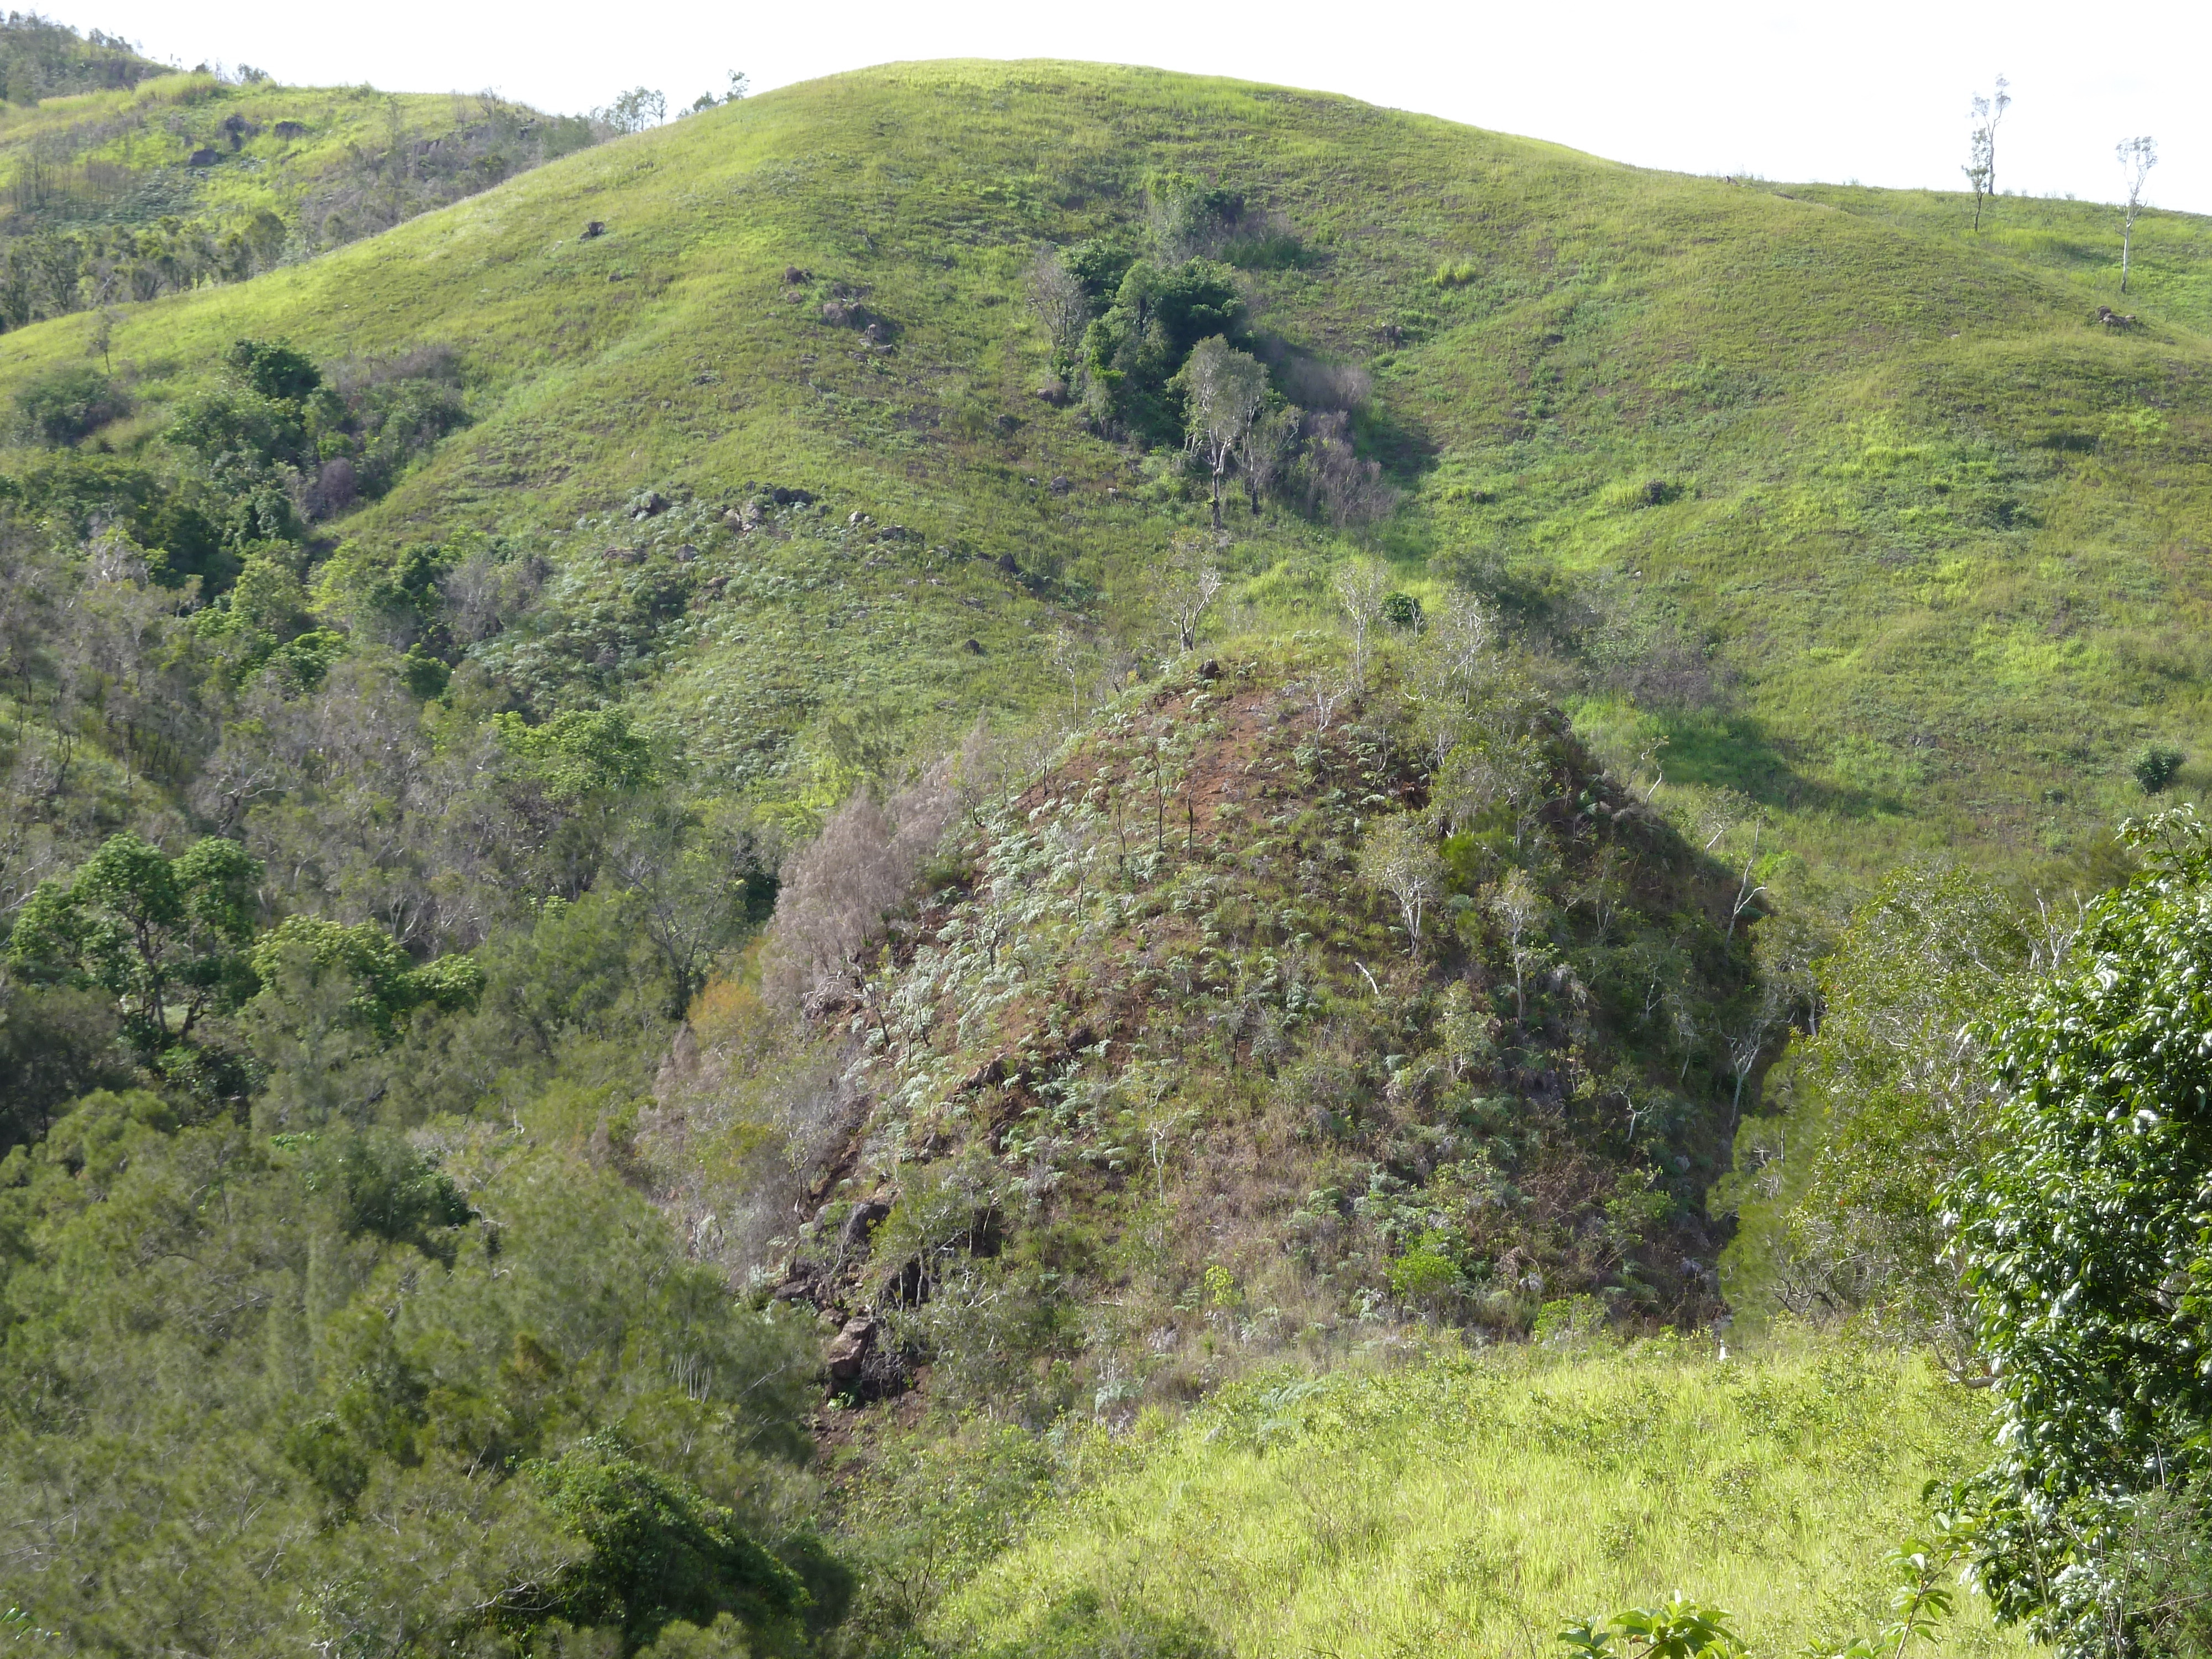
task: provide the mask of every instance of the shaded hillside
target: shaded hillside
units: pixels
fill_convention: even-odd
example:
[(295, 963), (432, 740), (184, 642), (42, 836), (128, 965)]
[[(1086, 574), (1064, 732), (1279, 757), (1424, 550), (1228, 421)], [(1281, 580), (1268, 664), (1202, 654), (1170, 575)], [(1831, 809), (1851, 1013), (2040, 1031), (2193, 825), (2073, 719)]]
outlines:
[[(240, 334), (285, 336), (325, 360), (448, 344), (469, 363), (475, 427), (346, 532), (373, 556), (470, 527), (562, 562), (564, 527), (651, 487), (715, 500), (757, 478), (839, 496), (954, 551), (1000, 556), (1091, 595), (1106, 626), (1139, 629), (1162, 523), (1197, 515), (1189, 483), (1030, 396), (1048, 373), (1046, 337), (1022, 303), (1033, 249), (1097, 236), (1144, 242), (1144, 179), (1164, 166), (1222, 181), (1271, 229), (1229, 254), (1284, 396), (1359, 404), (1352, 434), (1407, 498), (1373, 533), (1413, 583), (1425, 565), (1516, 600), (1583, 665), (1589, 716), (1621, 757), (1659, 750), (1670, 781), (1740, 791), (1790, 821), (1797, 845), (1860, 869), (1902, 847), (1968, 842), (1999, 860), (2066, 848), (2127, 798), (2126, 757), (2148, 737), (2197, 746), (2205, 353), (2188, 303), (2194, 240), (2147, 238), (2138, 327), (2116, 333), (2094, 323), (2097, 270), (2021, 258), (2004, 227), (1977, 241), (1935, 225), (1944, 202), (1875, 217), (1865, 191), (1846, 210), (1755, 187), (1634, 171), (1546, 146), (1302, 93), (1130, 70), (1044, 64), (896, 66), (791, 88), (592, 152), (368, 245), (242, 287), (123, 309), (112, 343), (155, 420)], [(1338, 538), (1285, 502), (1236, 526), (1230, 565), (1259, 616), (1305, 615)], [(758, 735), (784, 742), (864, 685), (824, 669)], [(82, 325), (26, 332), (4, 365), (9, 384), (83, 354)]]

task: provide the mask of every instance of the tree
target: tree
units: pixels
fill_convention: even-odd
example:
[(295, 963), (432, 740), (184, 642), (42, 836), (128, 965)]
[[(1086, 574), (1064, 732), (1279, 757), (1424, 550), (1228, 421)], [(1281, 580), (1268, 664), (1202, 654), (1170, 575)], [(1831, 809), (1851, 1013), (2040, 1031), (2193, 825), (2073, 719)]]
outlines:
[(1947, 1204), (2000, 1407), (1995, 1459), (1960, 1494), (1979, 1514), (1982, 1577), (1997, 1613), (2076, 1657), (2132, 1651), (2136, 1611), (2121, 1597), (2130, 1521), (2150, 1502), (2203, 1503), (2212, 1426), (2212, 1370), (2203, 1364), (2203, 1322), (2212, 1315), (2212, 831), (2186, 806), (2123, 828), (2122, 836), (2146, 862), (2142, 873), (2094, 903), (2059, 969), (1995, 1025), (1989, 1072), (2005, 1097), (1982, 1160), (1950, 1188)]
[(1970, 160), (1962, 169), (1973, 189), (1975, 202), (1973, 228), (1978, 234), (1984, 198), (1995, 191), (1995, 150), (1997, 129), (2010, 102), (2006, 78), (1997, 76), (1991, 97), (1975, 94), (1970, 103)]
[(641, 86), (618, 94), (606, 108), (593, 112), (595, 117), (620, 133), (636, 133), (659, 124), (665, 118), (665, 99), (663, 93)]
[(2124, 212), (2123, 267), (2120, 291), (2125, 295), (2130, 277), (2132, 229), (2145, 204), (2143, 192), (2148, 172), (2158, 163), (2154, 138), (2146, 134), (2121, 141), (2115, 148), (2127, 187)]
[(1030, 267), (1028, 281), (1030, 306), (1047, 331), (1054, 372), (1065, 375), (1074, 372), (1084, 335), (1092, 315), (1091, 296), (1084, 283), (1054, 247), (1041, 247)]
[(210, 836), (173, 859), (131, 832), (113, 836), (65, 883), (55, 878), (42, 882), (17, 918), (9, 942), (9, 963), (34, 981), (100, 988), (118, 1001), (125, 1035), (149, 1062), (173, 1047), (187, 1044), (204, 1016), (234, 1006), (254, 985), (246, 949), (253, 935), (253, 913), (261, 867), (238, 843)]
[(1548, 904), (1526, 871), (1516, 867), (1508, 872), (1502, 880), (1483, 890), (1483, 901), (1506, 935), (1514, 981), (1517, 1027), (1526, 1028), (1525, 981), (1527, 970), (1537, 958), (1531, 935), (1549, 914)]
[(1249, 426), (1238, 444), (1237, 459), (1243, 477), (1250, 511), (1254, 517), (1259, 516), (1262, 493), (1274, 487), (1284, 478), (1296, 453), (1304, 415), (1297, 406), (1286, 404), (1266, 410)]
[(1182, 652), (1192, 651), (1203, 616), (1224, 585), (1224, 576), (1212, 562), (1206, 544), (1199, 536), (1180, 532), (1172, 539), (1166, 574), (1159, 591), (1158, 603)]
[(1389, 569), (1378, 559), (1362, 557), (1340, 566), (1332, 577), (1331, 586), (1350, 628), (1353, 651), (1352, 682), (1364, 691), (1374, 632), (1382, 619), (1384, 603), (1391, 589)]
[(1212, 528), (1222, 529), (1222, 492), (1224, 479), (1254, 426), (1267, 409), (1269, 390), (1267, 371), (1256, 359), (1230, 346), (1224, 337), (1215, 335), (1199, 343), (1172, 383), (1182, 392), (1185, 405), (1185, 445), (1187, 452), (1200, 456), (1210, 471)]
[(1363, 878), (1389, 895), (1397, 902), (1408, 939), (1408, 956), (1419, 955), (1423, 914), (1442, 896), (1445, 887), (1445, 868), (1425, 827), (1417, 817), (1402, 813), (1383, 817), (1371, 827), (1360, 848), (1358, 865)]

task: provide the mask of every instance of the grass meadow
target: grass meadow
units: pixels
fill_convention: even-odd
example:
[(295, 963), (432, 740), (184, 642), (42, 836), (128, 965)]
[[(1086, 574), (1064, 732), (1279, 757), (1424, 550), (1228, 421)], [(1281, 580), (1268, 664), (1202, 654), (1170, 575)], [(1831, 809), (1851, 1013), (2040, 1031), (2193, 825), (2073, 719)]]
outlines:
[[(1087, 1589), (1109, 1606), (1200, 1620), (1238, 1656), (1547, 1655), (1568, 1618), (1661, 1601), (1675, 1590), (1731, 1610), (1754, 1656), (1784, 1656), (1875, 1632), (1888, 1615), (1885, 1553), (1920, 1520), (1923, 1482), (1960, 1475), (1981, 1457), (1986, 1398), (1949, 1384), (1918, 1356), (1796, 1334), (1753, 1356), (1722, 1358), (1711, 1341), (1660, 1341), (1572, 1351), (1437, 1352), (1382, 1372), (1266, 1378), (1243, 1385), (1126, 1454), (1122, 1468), (1049, 1516), (946, 1604), (935, 1634), (964, 1651), (1021, 1639), (1059, 1600)], [(1963, 1659), (2027, 1653), (2029, 1643), (1990, 1624), (1981, 1602), (1963, 1595), (1944, 1649)]]

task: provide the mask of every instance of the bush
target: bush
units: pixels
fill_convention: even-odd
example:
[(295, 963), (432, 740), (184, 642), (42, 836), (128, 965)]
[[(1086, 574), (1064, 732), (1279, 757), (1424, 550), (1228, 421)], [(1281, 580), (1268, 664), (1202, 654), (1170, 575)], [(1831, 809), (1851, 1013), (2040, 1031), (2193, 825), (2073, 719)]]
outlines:
[(131, 399), (105, 375), (88, 364), (61, 368), (33, 380), (16, 395), (21, 431), (31, 441), (58, 447), (76, 443), (102, 426), (131, 412)]
[(1162, 1614), (1143, 1607), (1106, 1607), (1095, 1593), (1085, 1589), (1056, 1603), (1031, 1637), (990, 1650), (992, 1659), (1225, 1659), (1227, 1650), (1196, 1620)]
[(2184, 751), (2175, 748), (2151, 743), (2139, 751), (2131, 763), (2131, 774), (2146, 795), (2160, 794), (2173, 782), (2185, 760)]

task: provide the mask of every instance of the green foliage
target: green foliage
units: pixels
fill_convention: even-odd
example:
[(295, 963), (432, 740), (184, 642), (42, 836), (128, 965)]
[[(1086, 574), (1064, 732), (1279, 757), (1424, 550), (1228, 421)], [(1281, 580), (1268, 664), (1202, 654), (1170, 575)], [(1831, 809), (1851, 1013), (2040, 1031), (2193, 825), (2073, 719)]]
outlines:
[(1559, 1639), (1580, 1659), (1741, 1659), (1746, 1649), (1727, 1623), (1734, 1616), (1723, 1609), (1702, 1606), (1677, 1592), (1661, 1607), (1622, 1609), (1607, 1620), (1592, 1617), (1561, 1630)]
[(339, 974), (351, 981), (356, 993), (347, 1006), (348, 1016), (381, 1036), (394, 1036), (406, 1017), (424, 1006), (448, 1012), (473, 1006), (483, 987), (483, 969), (467, 955), (452, 955), (420, 967), (410, 961), (386, 931), (368, 923), (349, 927), (327, 920), (293, 915), (257, 939), (250, 958), (258, 981), (265, 987), (301, 970), (313, 977)]
[(838, 1576), (775, 1493), (804, 1446), (794, 1420), (807, 1395), (805, 1332), (738, 1305), (715, 1275), (692, 1266), (651, 1208), (601, 1171), (523, 1139), (456, 1127), (443, 1164), (391, 1132), (340, 1128), (267, 1141), (225, 1121), (185, 1127), (156, 1096), (89, 1096), (0, 1168), (0, 1520), (18, 1528), (60, 1504), (74, 1517), (74, 1543), (9, 1565), (5, 1595), (75, 1647), (130, 1651), (173, 1641), (260, 1650), (311, 1644), (418, 1656), (475, 1644), (509, 1655), (548, 1650), (562, 1613), (641, 1639), (679, 1611), (711, 1629), (718, 1607), (738, 1614), (752, 1653), (784, 1651), (801, 1636), (802, 1589), (811, 1582), (836, 1611)]
[(2212, 971), (2212, 837), (2185, 807), (2129, 827), (2124, 834), (2147, 863), (2143, 874), (2093, 904), (2064, 962), (1994, 1034), (1990, 1063), (2006, 1095), (1983, 1160), (1954, 1183), (1954, 1225), (2002, 1416), (1996, 1459), (1966, 1493), (1980, 1517), (1983, 1578), (1998, 1610), (2075, 1655), (2109, 1651), (2128, 1639), (2133, 1615), (2121, 1596), (2127, 1516), (2159, 1490), (2194, 1491), (2202, 1477), (2212, 1401), (2196, 1334), (2212, 1285), (2212, 1217), (2204, 1208), (2212, 1168), (2212, 1073), (2206, 1060), (2206, 975)]
[(1020, 1640), (983, 1650), (989, 1659), (1224, 1659), (1226, 1650), (1200, 1621), (1187, 1615), (1160, 1616), (1140, 1607), (1109, 1607), (1096, 1592), (1084, 1589), (1052, 1605), (1035, 1631)]
[(173, 859), (131, 832), (113, 836), (66, 882), (54, 877), (41, 883), (16, 919), (9, 940), (9, 965), (38, 981), (100, 988), (118, 1000), (125, 1035), (149, 1062), (172, 1048), (190, 1044), (202, 1017), (234, 1006), (254, 986), (249, 956), (260, 866), (234, 842), (210, 836)]
[(38, 442), (58, 447), (73, 444), (130, 411), (130, 398), (108, 376), (89, 364), (59, 368), (23, 386), (15, 395), (19, 416), (26, 434)]
[(1091, 325), (1083, 342), (1089, 381), (1103, 402), (1101, 410), (1149, 441), (1164, 443), (1181, 438), (1181, 423), (1169, 398), (1170, 384), (1194, 348), (1208, 337), (1237, 337), (1244, 307), (1230, 270), (1203, 258), (1164, 266), (1142, 258), (1129, 265), (1109, 306)]
[(1996, 886), (1961, 872), (1910, 869), (1896, 873), (1863, 905), (1818, 966), (1819, 1018), (1816, 1030), (1795, 1036), (1767, 1082), (1774, 1115), (1746, 1120), (1723, 1199), (1739, 1216), (1738, 1235), (1722, 1262), (1730, 1298), (1748, 1311), (1783, 1310), (1808, 1317), (1859, 1315), (1942, 1346), (1963, 1369), (1972, 1345), (1972, 1310), (1948, 1256), (1939, 1197), (1947, 1183), (1975, 1167), (1990, 1150), (1997, 1114), (1978, 1024), (2030, 984), (2039, 945), (2037, 931)]
[(322, 373), (309, 358), (284, 343), (242, 339), (235, 341), (222, 356), (224, 367), (240, 386), (271, 402), (303, 404), (324, 386)]
[(492, 724), (502, 745), (526, 765), (550, 795), (567, 802), (590, 796), (629, 793), (643, 787), (653, 775), (651, 746), (632, 726), (629, 715), (618, 710), (599, 711), (571, 710), (538, 727), (528, 726), (519, 714), (507, 713), (495, 716)]
[(2154, 744), (2146, 746), (2137, 753), (2131, 763), (2130, 772), (2146, 796), (2162, 793), (2178, 775), (2186, 757), (2183, 751), (2171, 746)]
[(710, 1626), (725, 1614), (738, 1620), (772, 1651), (808, 1601), (799, 1577), (738, 1528), (728, 1510), (709, 1503), (694, 1489), (640, 1462), (621, 1438), (604, 1433), (586, 1439), (556, 1459), (527, 1466), (552, 1510), (590, 1546), (588, 1554), (562, 1568), (546, 1591), (555, 1615), (576, 1624), (618, 1627), (627, 1651), (647, 1644), (672, 1620)]

